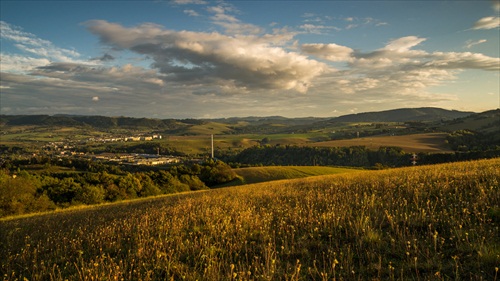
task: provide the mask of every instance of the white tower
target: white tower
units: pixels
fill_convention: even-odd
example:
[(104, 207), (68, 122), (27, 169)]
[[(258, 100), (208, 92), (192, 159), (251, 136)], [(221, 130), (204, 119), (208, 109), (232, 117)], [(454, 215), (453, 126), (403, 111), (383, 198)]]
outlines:
[(214, 156), (214, 146), (213, 133), (211, 136), (211, 157), (213, 160)]

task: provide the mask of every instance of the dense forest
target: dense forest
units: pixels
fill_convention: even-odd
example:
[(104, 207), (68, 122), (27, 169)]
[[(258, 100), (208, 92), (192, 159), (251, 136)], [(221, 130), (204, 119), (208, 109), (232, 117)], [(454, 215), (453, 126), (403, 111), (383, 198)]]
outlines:
[[(54, 166), (49, 162), (42, 163), (36, 165), (43, 165), (43, 173), (29, 173), (25, 170), (19, 170), (12, 172), (6, 169), (0, 169), (0, 217), (62, 208), (74, 205), (89, 204), (95, 204), (180, 192), (206, 189), (233, 180), (236, 176), (229, 166), (221, 161), (213, 161), (209, 160), (202, 164), (182, 165), (172, 166), (168, 170), (126, 171), (115, 165), (109, 165), (87, 161), (72, 161), (72, 170), (64, 172), (51, 170)], [(83, 165), (88, 165), (89, 170), (82, 172), (76, 171), (75, 166), (83, 169)]]
[(245, 163), (251, 165), (261, 165), (265, 166), (274, 165), (302, 165), (325, 166), (345, 166), (370, 168), (399, 167), (412, 165), (415, 156), (418, 164), (433, 164), (460, 161), (499, 157), (500, 155), (500, 149), (496, 148), (481, 150), (466, 151), (451, 153), (422, 153), (414, 154), (404, 152), (401, 148), (395, 147), (382, 147), (377, 150), (372, 150), (363, 146), (349, 147), (335, 147), (329, 148), (286, 146), (257, 146), (245, 150), (234, 156), (222, 157), (223, 160), (233, 163)]

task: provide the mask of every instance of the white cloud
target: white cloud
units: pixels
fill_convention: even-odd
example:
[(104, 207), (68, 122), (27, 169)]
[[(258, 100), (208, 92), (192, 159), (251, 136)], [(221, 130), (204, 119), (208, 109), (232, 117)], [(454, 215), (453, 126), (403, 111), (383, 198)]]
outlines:
[(18, 55), (15, 55), (0, 53), (1, 71), (4, 72), (20, 72), (24, 73), (32, 70), (37, 67), (48, 65), (50, 62), (50, 60), (45, 58), (36, 58)]
[(373, 18), (369, 17), (364, 18), (352, 17), (346, 17), (341, 19), (348, 23), (345, 27), (346, 30), (355, 29), (353, 28), (368, 27), (373, 26), (377, 27), (389, 25), (389, 23)]
[(384, 50), (400, 52), (404, 52), (408, 51), (408, 50), (426, 40), (425, 38), (419, 38), (415, 36), (406, 36), (392, 41), (383, 48)]
[(469, 49), (476, 45), (477, 45), (487, 42), (487, 40), (485, 39), (482, 39), (474, 41), (470, 40), (467, 40), (465, 47), (465, 48)]
[(330, 43), (332, 44), (304, 44), (300, 47), (304, 53), (309, 54), (332, 61), (352, 61), (353, 57), (352, 56), (354, 50), (348, 47), (342, 46), (336, 44)]
[(499, 12), (500, 12), (500, 0), (492, 0), (493, 4), (493, 7), (494, 11)]
[(458, 73), (468, 69), (477, 69), (489, 71), (500, 71), (500, 59), (486, 56), (482, 54), (467, 52), (428, 52), (414, 48), (427, 39), (414, 36), (407, 36), (389, 41), (384, 48), (367, 53), (362, 53), (347, 47), (334, 44), (305, 44), (301, 47), (303, 52), (336, 62), (346, 62), (348, 66), (343, 70), (329, 73), (318, 78), (316, 90), (327, 89), (335, 89), (332, 98), (346, 104), (375, 103), (408, 106), (410, 102), (418, 106), (423, 103), (428, 105), (457, 100), (457, 96), (447, 93), (436, 94), (430, 91), (433, 87), (456, 81)]
[(184, 10), (183, 12), (188, 15), (193, 17), (197, 17), (200, 16), (199, 13), (194, 10), (190, 9), (186, 9), (188, 10)]
[(86, 64), (84, 63), (89, 63), (79, 59), (81, 56), (77, 51), (58, 47), (51, 42), (47, 40), (42, 39), (31, 33), (23, 31), (21, 28), (3, 21), (0, 21), (0, 32), (2, 40), (7, 40), (13, 43), (16, 48), (27, 55), (23, 56), (16, 54), (10, 54), (2, 52), (0, 54), (2, 62), (2, 71), (19, 72), (28, 71), (40, 66), (49, 64), (51, 62), (72, 62)]
[(261, 28), (253, 24), (243, 23), (238, 19), (234, 16), (229, 14), (230, 13), (238, 12), (234, 7), (227, 3), (223, 2), (216, 6), (210, 6), (205, 9), (210, 13), (214, 15), (210, 17), (210, 18), (214, 24), (224, 28), (227, 34), (258, 34), (262, 32)]
[(207, 4), (207, 2), (202, 0), (171, 0), (171, 3), (178, 5), (187, 5), (191, 4), (200, 5)]
[(472, 29), (476, 30), (481, 29), (494, 29), (500, 27), (500, 17), (484, 17), (477, 21), (472, 28)]
[(305, 92), (311, 84), (313, 79), (327, 70), (327, 66), (321, 63), (294, 52), (288, 52), (283, 48), (266, 43), (275, 35), (259, 36), (230, 36), (217, 33), (211, 33), (167, 30), (156, 25), (146, 24), (131, 28), (126, 28), (117, 24), (95, 20), (87, 23), (88, 30), (100, 37), (103, 43), (119, 48), (128, 49), (137, 53), (149, 56), (154, 60), (153, 66), (165, 75), (165, 79), (185, 83), (215, 83), (219, 81), (233, 81), (236, 86), (244, 89), (253, 88), (295, 90), (301, 92)]
[(334, 26), (317, 25), (311, 24), (304, 24), (299, 27), (299, 28), (309, 33), (318, 34), (322, 34), (324, 31), (329, 30), (334, 30), (339, 31), (340, 29)]
[[(213, 117), (260, 115), (275, 115), (296, 116), (330, 114), (333, 106), (340, 115), (353, 106), (363, 110), (372, 103), (388, 107), (413, 106), (438, 106), (458, 99), (455, 94), (433, 91), (440, 86), (455, 82), (463, 70), (474, 69), (498, 72), (500, 68), (500, 59), (473, 52), (429, 52), (418, 47), (428, 39), (415, 36), (397, 38), (387, 42), (383, 48), (366, 52), (333, 43), (325, 44), (302, 44), (294, 37), (301, 32), (291, 32), (285, 27), (266, 34), (258, 27), (241, 22), (233, 15), (239, 13), (229, 5), (223, 3), (199, 12), (209, 11), (209, 19), (228, 32), (198, 32), (170, 30), (156, 24), (148, 23), (132, 27), (97, 20), (86, 23), (88, 30), (97, 36), (103, 44), (113, 48), (113, 55), (119, 56), (121, 50), (145, 57), (152, 62), (151, 69), (130, 65), (112, 67), (80, 61), (78, 52), (57, 47), (50, 42), (11, 26), (9, 38), (25, 56), (1, 53), (2, 75), (0, 87), (2, 91), (2, 111), (9, 110), (9, 114), (20, 114), (29, 110), (33, 113), (81, 113), (110, 115), (176, 117), (183, 118), (209, 115)], [(375, 19), (353, 19), (345, 24), (376, 25)], [(484, 40), (468, 41), (466, 47), (484, 43)], [(105, 55), (93, 61), (113, 60), (113, 56)], [(345, 64), (340, 70), (333, 71), (333, 65)], [(328, 28), (327, 24), (309, 26), (320, 27)]]

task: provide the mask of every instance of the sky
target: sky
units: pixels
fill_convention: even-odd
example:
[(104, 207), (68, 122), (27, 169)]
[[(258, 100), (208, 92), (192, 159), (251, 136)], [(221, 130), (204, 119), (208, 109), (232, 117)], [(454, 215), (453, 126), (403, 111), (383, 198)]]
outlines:
[(63, 114), (169, 118), (211, 118), (261, 116), (307, 117), (333, 117), (347, 114), (400, 108), (437, 107), (453, 110), (480, 112), (500, 108), (500, 1), (483, 0), (453, 1), (287, 1), (283, 0), (225, 1), (192, 0), (152, 1), (17, 1), (1, 0), (0, 5), (0, 114)]

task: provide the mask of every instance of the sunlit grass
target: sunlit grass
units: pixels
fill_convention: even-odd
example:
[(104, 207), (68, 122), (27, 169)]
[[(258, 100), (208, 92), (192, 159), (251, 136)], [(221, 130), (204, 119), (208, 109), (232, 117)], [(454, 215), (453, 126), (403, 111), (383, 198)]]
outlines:
[(265, 167), (253, 167), (234, 169), (235, 173), (242, 178), (242, 183), (255, 183), (276, 180), (289, 179), (302, 178), (312, 176), (327, 175), (332, 174), (356, 172), (360, 170), (347, 168), (312, 166), (267, 166)]
[(500, 263), (500, 159), (378, 171), (368, 171), (257, 184), (153, 199), (9, 220), (0, 222), (0, 250), (1, 270), (6, 280), (155, 280), (496, 280)]

